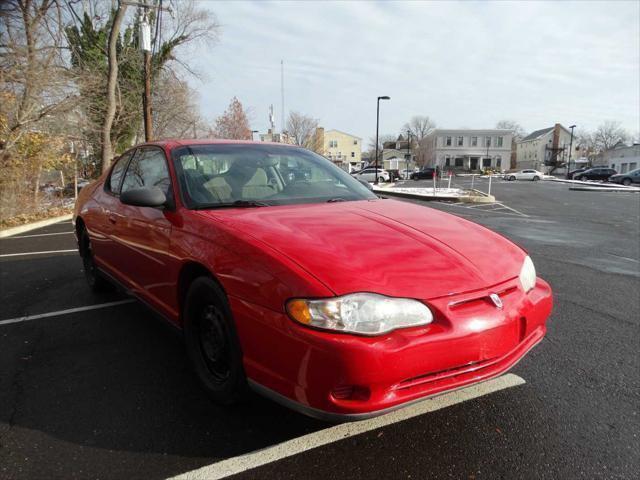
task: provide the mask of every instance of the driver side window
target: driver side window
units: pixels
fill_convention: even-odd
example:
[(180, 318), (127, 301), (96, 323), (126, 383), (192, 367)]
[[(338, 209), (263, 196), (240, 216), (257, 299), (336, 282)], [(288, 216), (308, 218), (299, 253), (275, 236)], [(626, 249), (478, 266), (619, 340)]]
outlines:
[(125, 175), (120, 192), (125, 192), (133, 189), (147, 187), (157, 187), (161, 189), (169, 199), (171, 193), (170, 189), (171, 185), (169, 173), (165, 156), (162, 150), (155, 148), (148, 148), (144, 149), (140, 149), (130, 163)]

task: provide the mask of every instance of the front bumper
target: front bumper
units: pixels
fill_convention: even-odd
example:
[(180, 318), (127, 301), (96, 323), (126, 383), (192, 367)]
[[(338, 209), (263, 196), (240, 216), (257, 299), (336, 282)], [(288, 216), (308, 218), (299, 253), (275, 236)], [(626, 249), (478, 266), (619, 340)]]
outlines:
[[(376, 337), (364, 337), (313, 330), (296, 324), (281, 313), (272, 312), (233, 298), (231, 302), (244, 355), (245, 370), (252, 386), (258, 391), (305, 414), (328, 420), (354, 420), (375, 416), (440, 393), (460, 388), (502, 375), (516, 364), (546, 334), (546, 321), (552, 309), (552, 294), (547, 283), (539, 278), (535, 288), (525, 295), (516, 279), (483, 291), (426, 301), (434, 313), (434, 322), (428, 326), (403, 329)], [(488, 300), (489, 293), (499, 293), (504, 307), (500, 310)]]

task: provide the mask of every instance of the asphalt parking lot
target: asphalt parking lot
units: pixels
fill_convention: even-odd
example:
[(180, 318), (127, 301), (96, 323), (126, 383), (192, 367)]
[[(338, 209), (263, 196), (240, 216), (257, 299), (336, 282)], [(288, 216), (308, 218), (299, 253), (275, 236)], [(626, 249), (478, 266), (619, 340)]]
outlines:
[[(553, 286), (555, 303), (547, 338), (511, 371), (526, 382), (406, 419), (350, 435), (255, 396), (245, 405), (222, 409), (206, 399), (189, 370), (179, 334), (157, 320), (148, 310), (119, 293), (95, 296), (85, 286), (70, 221), (0, 241), (0, 479), (47, 478), (167, 478), (212, 465), (203, 475), (211, 479), (221, 475), (217, 463), (307, 435), (306, 439), (324, 438), (322, 446), (284, 458), (277, 456), (232, 478), (416, 478), (510, 479), (515, 478), (637, 478), (640, 467), (640, 194), (569, 191), (566, 185), (549, 182), (505, 182), (493, 181), (492, 192), (507, 208), (462, 206), (457, 204), (425, 203), (425, 208), (437, 208), (469, 219), (499, 232), (528, 249), (539, 274)], [(475, 187), (486, 191), (488, 180), (475, 180)], [(70, 309), (77, 311), (37, 317)], [(467, 186), (467, 178), (455, 181)]]

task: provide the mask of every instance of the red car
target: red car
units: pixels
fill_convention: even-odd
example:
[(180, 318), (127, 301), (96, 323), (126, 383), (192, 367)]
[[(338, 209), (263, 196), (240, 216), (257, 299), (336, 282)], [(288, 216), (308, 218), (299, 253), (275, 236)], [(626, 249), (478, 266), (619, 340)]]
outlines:
[(183, 140), (145, 144), (127, 151), (99, 180), (81, 191), (73, 217), (88, 284), (96, 291), (115, 281), (182, 330), (193, 369), (210, 397), (225, 404), (240, 400), (250, 387), (305, 414), (331, 420), (358, 419), (379, 414), (435, 394), (476, 383), (505, 373), (544, 337), (552, 303), (551, 287), (537, 276), (532, 261), (521, 248), (492, 231), (458, 217), (418, 205), (377, 197), (365, 186), (321, 156), (296, 146), (251, 142)]

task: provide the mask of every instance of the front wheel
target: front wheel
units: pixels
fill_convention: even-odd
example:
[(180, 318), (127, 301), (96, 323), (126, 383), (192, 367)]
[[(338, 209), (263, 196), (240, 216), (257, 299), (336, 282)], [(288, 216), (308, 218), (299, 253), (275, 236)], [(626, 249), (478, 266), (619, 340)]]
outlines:
[(622, 184), (625, 186), (630, 186), (632, 182), (631, 183), (631, 179), (625, 178), (624, 180), (623, 178)]
[(89, 236), (85, 228), (83, 228), (80, 233), (79, 238), (79, 248), (83, 263), (83, 267), (85, 278), (92, 292), (98, 293), (106, 291), (112, 288), (109, 283), (100, 273), (95, 265), (94, 254)]
[(236, 403), (244, 399), (247, 393), (247, 381), (242, 362), (242, 354), (230, 307), (223, 291), (212, 278), (200, 277), (192, 283), (187, 294), (183, 312), (183, 326), (187, 352), (194, 372), (207, 393), (217, 403), (228, 405)]
[(508, 180), (511, 181), (515, 181), (516, 179), (516, 177), (514, 176), (510, 176)]

